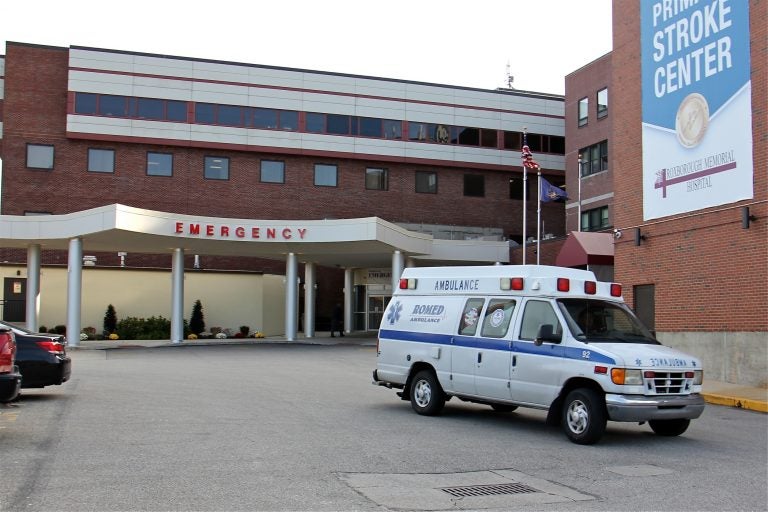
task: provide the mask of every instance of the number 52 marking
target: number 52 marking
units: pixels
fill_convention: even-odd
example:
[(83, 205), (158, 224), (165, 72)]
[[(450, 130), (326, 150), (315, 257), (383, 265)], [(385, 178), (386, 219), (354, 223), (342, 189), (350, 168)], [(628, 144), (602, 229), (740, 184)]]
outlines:
[(586, 359), (590, 359), (591, 353), (591, 352), (587, 350), (583, 350), (585, 351), (582, 351), (582, 358)]

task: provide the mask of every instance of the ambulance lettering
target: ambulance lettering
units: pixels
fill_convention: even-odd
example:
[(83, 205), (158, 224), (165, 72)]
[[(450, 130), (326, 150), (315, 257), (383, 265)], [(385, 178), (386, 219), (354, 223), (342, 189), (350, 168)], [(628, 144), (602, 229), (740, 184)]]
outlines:
[(445, 306), (432, 304), (426, 305), (416, 304), (410, 314), (410, 321), (413, 322), (438, 323), (445, 319)]
[(479, 290), (479, 279), (466, 279), (462, 280), (454, 279), (447, 279), (445, 280), (439, 280), (435, 282), (434, 291), (464, 291)]
[(650, 358), (650, 367), (685, 367), (689, 366), (688, 360), (673, 358)]

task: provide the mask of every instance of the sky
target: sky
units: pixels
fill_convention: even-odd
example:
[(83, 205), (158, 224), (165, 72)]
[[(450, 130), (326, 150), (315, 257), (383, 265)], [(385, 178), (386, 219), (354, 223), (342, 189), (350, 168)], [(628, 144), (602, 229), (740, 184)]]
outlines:
[(333, 72), (489, 89), (507, 86), (508, 67), (515, 89), (563, 95), (565, 76), (611, 50), (611, 0), (378, 0), (220, 0), (213, 2), (166, 0), (97, 1), (91, 0), (26, 0), (3, 3), (0, 25), (1, 55), (6, 41), (11, 41), (64, 47), (81, 46)]

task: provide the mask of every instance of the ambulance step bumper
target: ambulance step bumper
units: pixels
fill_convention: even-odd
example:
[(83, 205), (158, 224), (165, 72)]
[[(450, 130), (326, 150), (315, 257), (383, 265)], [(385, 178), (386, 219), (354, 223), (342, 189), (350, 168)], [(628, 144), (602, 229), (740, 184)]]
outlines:
[(628, 422), (671, 419), (697, 419), (702, 413), (705, 406), (704, 398), (699, 394), (694, 394), (682, 396), (658, 396), (650, 397), (635, 395), (606, 394), (605, 398), (607, 410), (610, 420), (622, 422)]

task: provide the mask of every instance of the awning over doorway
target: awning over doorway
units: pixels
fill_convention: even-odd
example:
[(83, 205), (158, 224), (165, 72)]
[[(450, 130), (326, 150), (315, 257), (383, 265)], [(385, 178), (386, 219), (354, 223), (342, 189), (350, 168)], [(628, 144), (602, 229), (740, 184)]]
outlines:
[(614, 261), (614, 254), (613, 235), (609, 233), (575, 232), (571, 232), (562, 247), (556, 259), (556, 265), (566, 267), (582, 267), (590, 265), (613, 265)]

